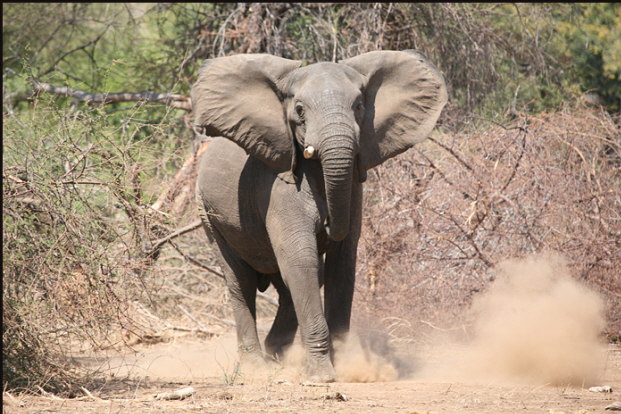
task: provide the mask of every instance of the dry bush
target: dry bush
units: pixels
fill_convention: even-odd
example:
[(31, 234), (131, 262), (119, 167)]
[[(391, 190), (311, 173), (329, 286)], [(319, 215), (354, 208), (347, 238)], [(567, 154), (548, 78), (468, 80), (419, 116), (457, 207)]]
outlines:
[[(193, 224), (198, 219), (194, 198), (197, 154), (190, 154), (176, 176), (167, 164), (179, 165), (183, 158), (160, 148), (170, 139), (170, 125), (166, 116), (159, 125), (137, 119), (138, 108), (118, 126), (113, 116), (103, 113), (56, 109), (53, 105), (36, 102), (31, 118), (8, 112), (4, 122), (3, 187), (3, 376), (6, 389), (37, 391), (39, 386), (45, 390), (70, 394), (98, 378), (90, 366), (77, 363), (108, 349), (127, 348), (141, 342), (165, 341), (177, 334), (211, 335), (224, 333), (231, 325), (225, 287), (203, 233)], [(274, 314), (274, 303), (262, 301), (259, 310)], [(186, 228), (182, 234), (174, 230)]]
[[(470, 134), (436, 134), (427, 142), (397, 157), (374, 170), (365, 189), (365, 211), (359, 258), (356, 307), (359, 311), (379, 317), (402, 317), (401, 329), (457, 322), (476, 293), (486, 289), (494, 277), (492, 267), (504, 259), (549, 250), (560, 252), (569, 260), (575, 275), (602, 294), (607, 306), (607, 334), (617, 335), (621, 327), (621, 137), (618, 125), (604, 111), (581, 108), (566, 111), (521, 117), (506, 126), (498, 125), (486, 126)], [(402, 330), (400, 335), (411, 335), (412, 330)]]
[(119, 129), (107, 116), (86, 115), (36, 102), (30, 117), (7, 113), (3, 125), (4, 138), (3, 170), (3, 378), (10, 388), (31, 389), (38, 386), (51, 390), (69, 390), (76, 385), (75, 379), (80, 375), (68, 361), (70, 356), (83, 355), (85, 351), (126, 344), (150, 331), (135, 317), (134, 300), (149, 302), (151, 285), (149, 270), (154, 256), (149, 254), (151, 242), (170, 230), (166, 214), (148, 208), (149, 198), (142, 193), (147, 185), (140, 180), (145, 169), (160, 169), (161, 160), (150, 156), (159, 152), (155, 149), (159, 137), (165, 135), (165, 127), (146, 125), (132, 119)]
[(3, 374), (7, 385), (12, 389), (18, 387), (26, 389), (31, 389), (37, 386), (41, 386), (52, 391), (64, 391), (70, 388), (78, 377), (72, 369), (66, 358), (60, 353), (58, 348), (49, 346), (45, 333), (37, 326), (33, 326), (28, 315), (21, 316), (20, 307), (13, 299), (5, 297), (3, 301)]

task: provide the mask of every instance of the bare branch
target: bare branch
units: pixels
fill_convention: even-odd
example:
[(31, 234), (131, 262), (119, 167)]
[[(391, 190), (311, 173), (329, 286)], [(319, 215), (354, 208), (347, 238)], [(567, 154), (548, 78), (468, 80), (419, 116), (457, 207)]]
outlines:
[(113, 103), (124, 102), (152, 102), (164, 104), (181, 110), (191, 111), (192, 107), (190, 98), (184, 95), (178, 94), (151, 92), (147, 91), (143, 92), (98, 93), (89, 93), (76, 89), (67, 87), (55, 86), (48, 83), (34, 81), (34, 93), (44, 92), (64, 96), (71, 97), (79, 101), (90, 103), (100, 103), (104, 105)]
[(201, 220), (197, 220), (182, 228), (177, 230), (169, 235), (154, 242), (152, 248), (147, 254), (148, 256), (152, 256), (155, 252), (159, 250), (164, 244), (173, 239), (190, 232), (200, 227), (202, 223), (201, 224)]
[(96, 38), (90, 41), (71, 50), (66, 52), (56, 59), (56, 60), (47, 70), (42, 73), (38, 75), (39, 77), (47, 74), (53, 71), (58, 63), (64, 59), (67, 56), (77, 51), (86, 49), (88, 46), (95, 45), (102, 37), (107, 31), (111, 25), (108, 25)]
[(200, 331), (208, 331), (206, 327), (195, 317), (184, 307), (180, 304), (177, 304), (178, 308), (189, 318), (202, 330)]

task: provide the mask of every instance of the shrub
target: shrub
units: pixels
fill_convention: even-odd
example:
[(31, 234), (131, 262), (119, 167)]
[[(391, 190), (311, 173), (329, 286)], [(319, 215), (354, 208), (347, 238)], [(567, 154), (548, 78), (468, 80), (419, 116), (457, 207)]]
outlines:
[(97, 348), (122, 343), (128, 334), (140, 334), (140, 327), (133, 322), (130, 310), (131, 301), (149, 297), (145, 271), (152, 261), (149, 255), (150, 241), (169, 229), (170, 219), (146, 207), (156, 198), (146, 189), (160, 176), (167, 157), (175, 159), (179, 154), (163, 155), (156, 144), (167, 131), (165, 122), (152, 124), (129, 117), (124, 125), (117, 127), (114, 117), (101, 113), (86, 114), (57, 108), (50, 102), (35, 102), (33, 110), (5, 116), (3, 124), (3, 310), (4, 378), (14, 386), (52, 385), (48, 380), (67, 367), (58, 357), (68, 354), (77, 339)]
[(621, 143), (617, 124), (604, 111), (576, 108), (571, 110), (522, 117), (505, 126), (484, 127), (468, 134), (440, 133), (413, 151), (408, 151), (374, 170), (365, 189), (365, 214), (359, 254), (356, 308), (381, 317), (402, 316), (411, 327), (428, 328), (421, 320), (432, 323), (454, 322), (467, 308), (475, 294), (487, 288), (493, 276), (492, 267), (502, 260), (548, 250), (557, 251), (568, 259), (577, 277), (595, 289), (605, 298), (608, 318), (607, 334), (616, 336), (621, 328), (620, 274), (621, 264)]

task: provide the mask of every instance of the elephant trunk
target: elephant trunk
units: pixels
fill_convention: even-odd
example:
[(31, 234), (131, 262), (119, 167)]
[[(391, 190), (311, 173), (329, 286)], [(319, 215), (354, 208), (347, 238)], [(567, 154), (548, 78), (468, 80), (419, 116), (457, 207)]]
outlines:
[(343, 240), (349, 232), (351, 198), (355, 150), (350, 130), (347, 134), (333, 135), (324, 140), (325, 145), (320, 150), (320, 157), (323, 171), (328, 211), (328, 224), (326, 228), (328, 235), (332, 240), (339, 241)]

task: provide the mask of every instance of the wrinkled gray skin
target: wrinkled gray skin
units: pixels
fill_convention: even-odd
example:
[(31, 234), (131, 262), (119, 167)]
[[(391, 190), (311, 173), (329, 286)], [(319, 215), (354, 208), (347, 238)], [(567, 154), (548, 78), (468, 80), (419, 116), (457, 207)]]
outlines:
[[(241, 361), (263, 358), (257, 333), (255, 300), (257, 289), (265, 290), (271, 281), (279, 293), (279, 307), (272, 327), (265, 341), (265, 352), (270, 356), (280, 357), (293, 340), (299, 324), (303, 343), (306, 349), (306, 375), (312, 381), (329, 382), (336, 378), (331, 358), (331, 342), (349, 331), (355, 277), (356, 251), (361, 228), (362, 186), (367, 170), (404, 151), (427, 136), (435, 124), (447, 99), (444, 81), (439, 72), (417, 52), (380, 51), (367, 53), (338, 63), (318, 63), (303, 67), (300, 62), (263, 54), (230, 56), (206, 61), (192, 90), (195, 130), (211, 136), (223, 136), (210, 143), (201, 161), (197, 184), (197, 199), (208, 236), (217, 246), (234, 310)], [(314, 149), (313, 157), (306, 159), (302, 151), (310, 146)], [(325, 303), (323, 307), (319, 290), (323, 282)]]

